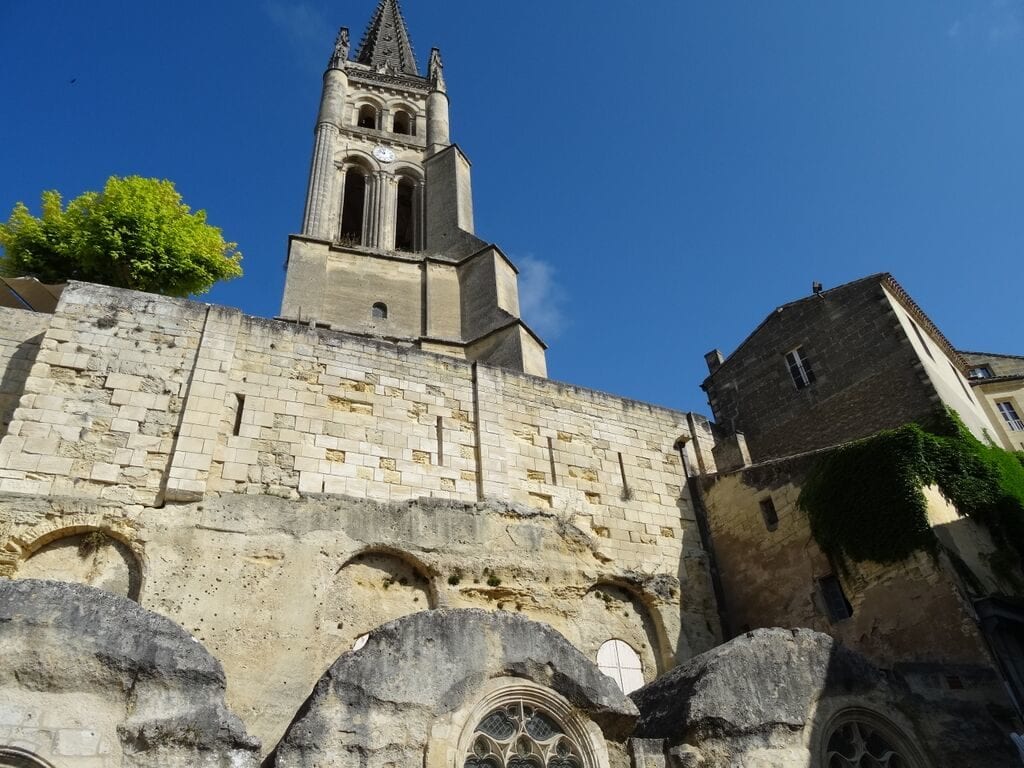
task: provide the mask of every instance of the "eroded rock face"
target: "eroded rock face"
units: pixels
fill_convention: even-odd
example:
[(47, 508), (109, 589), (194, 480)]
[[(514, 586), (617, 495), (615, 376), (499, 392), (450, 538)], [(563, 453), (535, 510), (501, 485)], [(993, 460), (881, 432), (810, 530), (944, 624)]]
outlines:
[(258, 765), (259, 742), (249, 737), (240, 721), (224, 705), (225, 678), (220, 663), (178, 625), (128, 600), (82, 584), (30, 580), (0, 581), (0, 744), (32, 745), (31, 754), (72, 764), (90, 757), (90, 765), (242, 768)]
[(603, 739), (620, 745), (629, 736), (638, 711), (607, 676), (552, 628), (514, 614), (470, 609), (423, 612), (394, 621), (372, 632), (364, 648), (342, 655), (322, 678), (275, 752), (277, 768), (310, 768), (323, 765), (369, 768), (397, 765), (423, 765), (430, 741), (435, 751), (452, 748), (459, 734), (437, 729), (437, 722), (471, 705), (495, 679), (525, 680), (554, 692), (599, 729)]

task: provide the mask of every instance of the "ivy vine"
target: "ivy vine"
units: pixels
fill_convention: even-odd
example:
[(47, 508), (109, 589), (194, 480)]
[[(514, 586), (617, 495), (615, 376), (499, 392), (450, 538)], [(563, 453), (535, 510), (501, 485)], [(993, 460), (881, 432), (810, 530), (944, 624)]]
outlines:
[(945, 412), (922, 423), (911, 423), (841, 447), (824, 455), (810, 470), (797, 502), (808, 516), (813, 537), (824, 551), (841, 563), (847, 560), (896, 563), (921, 550), (935, 556), (939, 544), (928, 520), (923, 486), (935, 485), (962, 516), (971, 518), (988, 530), (998, 550), (991, 563), (998, 576), (1011, 580), (1024, 558), (1024, 452), (1013, 453), (977, 440), (954, 412)]

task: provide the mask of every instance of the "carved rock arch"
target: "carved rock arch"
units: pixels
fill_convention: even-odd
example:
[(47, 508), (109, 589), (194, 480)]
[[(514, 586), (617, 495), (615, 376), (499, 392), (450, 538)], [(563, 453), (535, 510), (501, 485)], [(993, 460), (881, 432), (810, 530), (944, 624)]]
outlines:
[[(5, 549), (18, 553), (10, 576), (17, 578), (51, 579), (97, 586), (138, 602), (145, 582), (146, 564), (143, 547), (137, 537), (137, 529), (129, 520), (97, 514), (76, 514), (47, 521), (10, 537)], [(75, 563), (70, 558), (77, 556), (70, 551), (74, 549), (79, 560), (86, 561), (91, 557), (92, 563)], [(113, 575), (122, 563), (125, 571), (122, 579)], [(94, 574), (93, 580), (86, 576), (86, 572)], [(83, 570), (83, 575), (75, 576), (79, 570)], [(71, 566), (66, 573), (61, 568)], [(43, 564), (42, 559), (52, 561)]]

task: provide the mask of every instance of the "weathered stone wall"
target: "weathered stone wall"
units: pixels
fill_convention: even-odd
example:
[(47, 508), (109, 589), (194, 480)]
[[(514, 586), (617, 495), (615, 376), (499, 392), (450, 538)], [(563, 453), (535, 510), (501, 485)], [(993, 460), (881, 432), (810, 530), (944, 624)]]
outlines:
[(580, 388), (345, 335), (243, 316), (234, 310), (73, 283), (44, 337), (10, 433), (0, 445), (0, 484), (9, 495), (0, 501), (0, 573), (74, 579), (107, 587), (179, 622), (209, 647), (227, 668), (228, 700), (266, 745), (273, 745), (322, 672), (362, 635), (384, 622), (423, 609), (440, 606), (502, 608), (550, 623), (593, 660), (602, 642), (622, 638), (640, 655), (647, 680), (719, 641), (716, 608), (677, 441), (692, 467), (711, 463), (711, 435), (705, 420)]
[(1013, 376), (1024, 375), (1024, 356), (977, 352), (960, 352), (971, 367), (986, 365), (990, 368), (994, 377)]
[(4, 435), (14, 411), (23, 392), (25, 383), (37, 352), (41, 336), (49, 324), (50, 316), (25, 310), (0, 307), (0, 436)]
[[(704, 383), (717, 424), (726, 430), (743, 432), (755, 462), (838, 444), (910, 421), (927, 413), (941, 402), (914, 348), (903, 329), (879, 280), (863, 280), (829, 291), (819, 297), (787, 305), (768, 318)], [(797, 347), (803, 347), (817, 381), (800, 391), (794, 384), (784, 355)]]
[[(948, 563), (934, 561), (923, 552), (895, 565), (850, 561), (845, 571), (834, 566), (814, 542), (806, 514), (796, 506), (803, 478), (815, 456), (782, 460), (703, 480), (709, 525), (728, 610), (729, 632), (734, 635), (759, 627), (783, 626), (808, 627), (830, 634), (885, 667), (898, 662), (937, 662), (991, 667), (993, 662)], [(994, 589), (995, 579), (982, 565), (991, 545), (983, 531), (970, 521), (959, 517), (937, 493), (927, 493), (940, 539)], [(849, 619), (831, 622), (817, 580), (830, 575), (838, 576), (853, 612)], [(770, 499), (778, 515), (777, 529), (768, 529), (759, 502)]]

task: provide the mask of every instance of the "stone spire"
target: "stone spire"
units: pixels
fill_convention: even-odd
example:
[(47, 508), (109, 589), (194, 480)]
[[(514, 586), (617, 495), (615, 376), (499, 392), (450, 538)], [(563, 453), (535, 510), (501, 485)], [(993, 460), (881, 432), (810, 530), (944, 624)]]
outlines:
[(419, 74), (408, 31), (397, 0), (380, 0), (377, 8), (362, 39), (356, 58), (357, 62), (370, 66), (378, 70), (388, 70), (398, 73), (415, 76)]

